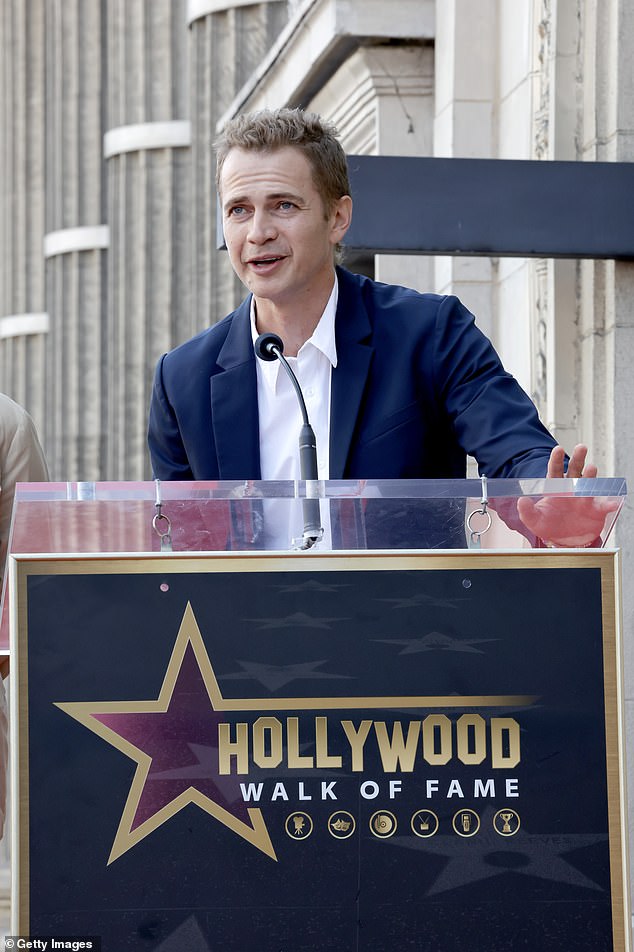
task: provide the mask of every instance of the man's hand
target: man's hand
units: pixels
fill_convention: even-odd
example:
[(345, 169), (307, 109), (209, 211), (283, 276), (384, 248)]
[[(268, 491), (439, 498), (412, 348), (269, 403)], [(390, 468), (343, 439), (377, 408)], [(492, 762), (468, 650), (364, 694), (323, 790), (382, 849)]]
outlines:
[[(569, 494), (556, 494), (535, 499), (527, 496), (518, 500), (517, 509), (520, 519), (529, 530), (549, 545), (564, 547), (585, 547), (600, 544), (600, 537), (608, 515), (618, 509), (621, 503), (619, 499), (600, 497), (586, 497)], [(555, 447), (551, 454), (547, 471), (547, 478), (576, 478), (581, 477), (593, 479), (597, 476), (597, 466), (586, 462), (587, 446), (576, 445), (565, 470), (565, 450), (560, 446)]]
[(583, 443), (574, 448), (565, 472), (565, 451), (562, 446), (557, 446), (552, 450), (547, 471), (547, 478), (562, 478), (566, 476), (570, 478), (597, 478), (597, 467), (593, 464), (586, 464), (587, 448)]

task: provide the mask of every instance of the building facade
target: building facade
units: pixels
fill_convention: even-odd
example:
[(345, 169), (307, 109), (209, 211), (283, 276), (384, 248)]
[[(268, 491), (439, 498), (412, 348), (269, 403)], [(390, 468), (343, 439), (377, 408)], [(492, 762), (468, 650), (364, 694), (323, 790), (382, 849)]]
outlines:
[[(0, 0), (0, 388), (27, 407), (37, 422), (54, 480), (137, 480), (151, 477), (144, 438), (153, 367), (160, 354), (224, 316), (242, 296), (224, 252), (217, 250), (212, 141), (222, 122), (239, 111), (290, 104), (316, 110), (335, 122), (349, 154), (624, 162), (634, 161), (634, 4), (626, 0), (224, 0)], [(602, 474), (624, 476), (634, 486), (634, 430), (630, 421), (634, 381), (634, 263), (626, 261), (370, 255), (349, 264), (380, 279), (460, 296), (493, 340), (505, 364), (536, 401), (545, 423), (566, 447), (585, 441)], [(627, 722), (634, 727), (634, 598), (624, 584)], [(613, 541), (623, 547), (625, 583), (634, 566), (634, 523), (627, 503)]]

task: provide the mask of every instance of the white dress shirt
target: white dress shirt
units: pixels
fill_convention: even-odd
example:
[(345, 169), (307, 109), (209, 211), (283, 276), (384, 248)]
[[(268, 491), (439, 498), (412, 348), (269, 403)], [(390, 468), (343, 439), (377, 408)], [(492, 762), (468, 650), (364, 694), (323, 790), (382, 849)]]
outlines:
[[(297, 396), (287, 373), (278, 360), (267, 361), (257, 358), (257, 387), (261, 476), (263, 480), (300, 480), (299, 435), (303, 420)], [(286, 357), (298, 380), (305, 400), (309, 420), (315, 434), (319, 480), (329, 479), (329, 451), (331, 372), (337, 364), (335, 333), (335, 319), (338, 295), (337, 279), (323, 313), (311, 337), (302, 345), (296, 357)], [(251, 329), (254, 342), (257, 338), (255, 307), (253, 298), (251, 304)], [(290, 529), (291, 537), (296, 538), (298, 530), (301, 536), (301, 512)], [(276, 547), (287, 548), (291, 538), (284, 544), (285, 530)]]

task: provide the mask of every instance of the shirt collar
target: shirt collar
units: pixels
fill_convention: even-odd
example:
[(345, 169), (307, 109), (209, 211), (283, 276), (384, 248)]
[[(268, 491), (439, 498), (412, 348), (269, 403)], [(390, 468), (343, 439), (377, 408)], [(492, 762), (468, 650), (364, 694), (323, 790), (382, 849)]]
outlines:
[[(312, 345), (326, 357), (334, 369), (337, 365), (337, 356), (335, 332), (335, 321), (338, 299), (338, 279), (335, 275), (333, 288), (325, 308), (317, 325), (312, 335), (300, 349), (300, 354), (302, 349), (308, 345)], [(258, 336), (255, 316), (255, 299), (252, 295), (250, 305), (250, 319), (252, 339), (254, 344)], [(276, 379), (280, 361), (276, 360), (268, 365), (274, 371), (273, 375)]]

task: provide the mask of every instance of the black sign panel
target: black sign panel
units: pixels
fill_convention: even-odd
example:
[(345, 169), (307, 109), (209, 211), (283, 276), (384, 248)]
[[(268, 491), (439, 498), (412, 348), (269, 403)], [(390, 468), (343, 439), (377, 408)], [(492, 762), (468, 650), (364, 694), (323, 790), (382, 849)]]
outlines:
[(505, 950), (517, 948), (594, 952), (625, 949), (626, 907), (622, 846), (614, 552), (397, 555), (235, 556), (19, 560), (17, 575), (17, 688), (13, 721), (17, 728), (19, 880), (14, 931), (23, 935), (100, 936), (104, 951), (297, 952), (304, 950)]

